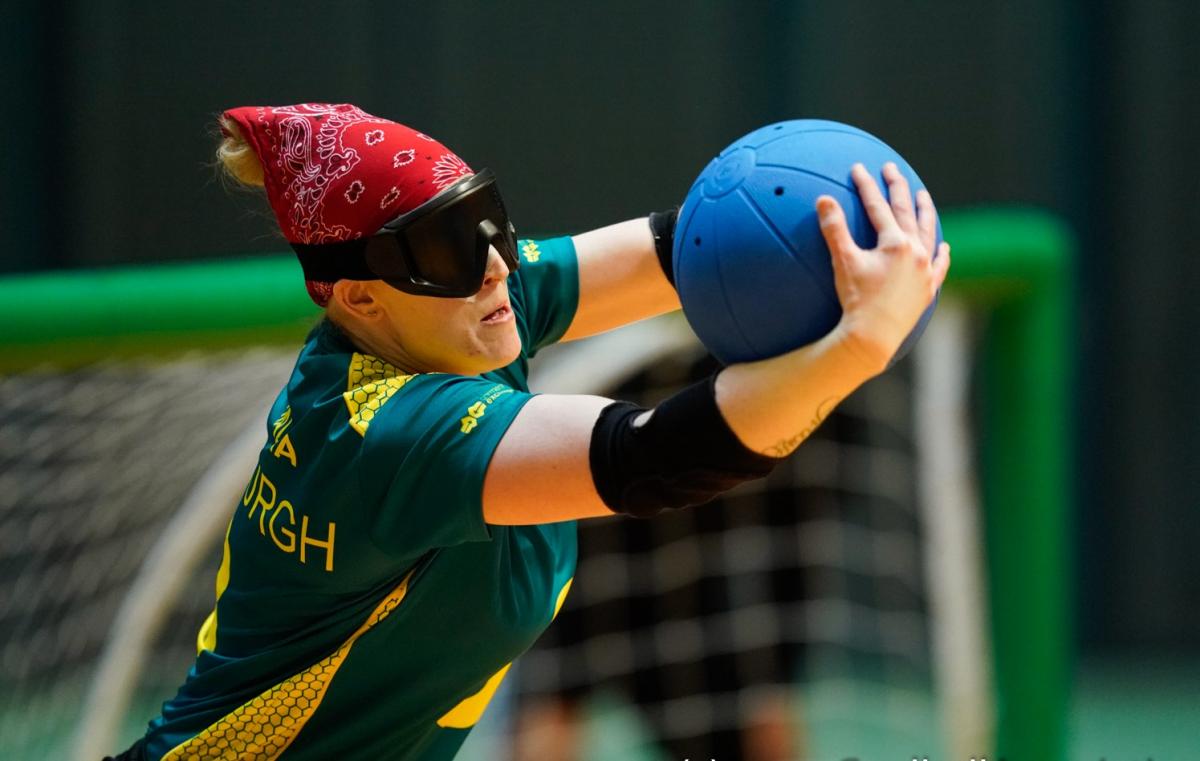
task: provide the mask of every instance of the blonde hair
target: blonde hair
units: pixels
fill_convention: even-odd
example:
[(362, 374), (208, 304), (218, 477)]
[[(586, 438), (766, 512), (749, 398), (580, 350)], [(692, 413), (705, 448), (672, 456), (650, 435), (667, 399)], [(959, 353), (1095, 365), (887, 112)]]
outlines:
[(264, 187), (264, 172), (262, 163), (252, 147), (246, 139), (238, 123), (225, 115), (221, 115), (218, 120), (222, 138), (216, 150), (216, 157), (225, 176), (245, 186), (256, 187)]

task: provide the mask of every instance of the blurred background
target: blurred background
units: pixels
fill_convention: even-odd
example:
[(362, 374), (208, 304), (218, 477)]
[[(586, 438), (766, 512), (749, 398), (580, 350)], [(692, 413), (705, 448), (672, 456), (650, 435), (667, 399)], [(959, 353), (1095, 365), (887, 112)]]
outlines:
[[(214, 115), (231, 106), (316, 101), (349, 102), (435, 135), (473, 166), (495, 170), (521, 233), (576, 233), (678, 203), (707, 161), (728, 143), (757, 126), (792, 118), (827, 118), (851, 123), (884, 138), (916, 167), (942, 210), (1018, 206), (1046, 210), (1065, 223), (1077, 243), (1068, 270), (1073, 299), (1069, 323), (1069, 545), (1066, 549), (1072, 686), (1066, 758), (1163, 757), (1200, 736), (1200, 579), (1194, 553), (1200, 542), (1200, 399), (1194, 379), (1200, 370), (1200, 312), (1193, 300), (1200, 278), (1194, 231), (1200, 200), (1200, 161), (1193, 132), (1200, 119), (1200, 4), (1186, 0), (1077, 0), (873, 2), (513, 2), (208, 4), (91, 1), (8, 2), (0, 42), (6, 111), (0, 185), (0, 274), (17, 288), (29, 274), (197, 260), (234, 260), (286, 250), (261, 196), (226, 190), (211, 165)], [(10, 538), (0, 568), (12, 580), (36, 565), (12, 537), (29, 536), (28, 517), (15, 508), (1, 519)], [(49, 292), (22, 308), (63, 317), (74, 304)], [(0, 647), (36, 630), (0, 614)], [(29, 382), (12, 373), (0, 387), (12, 411)], [(5, 647), (6, 679), (20, 681), (11, 663), (25, 652)], [(96, 625), (108, 628), (115, 608), (110, 604)], [(79, 651), (81, 664), (95, 658), (96, 646)], [(211, 595), (206, 570), (196, 595)], [(16, 474), (12, 453), (0, 465)]]

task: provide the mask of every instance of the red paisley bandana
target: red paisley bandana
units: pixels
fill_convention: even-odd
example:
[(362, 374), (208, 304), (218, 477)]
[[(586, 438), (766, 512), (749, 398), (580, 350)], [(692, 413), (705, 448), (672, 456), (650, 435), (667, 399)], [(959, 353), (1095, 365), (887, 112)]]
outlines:
[[(470, 167), (440, 142), (407, 126), (371, 115), (350, 104), (307, 103), (280, 107), (247, 106), (227, 110), (223, 114), (236, 122), (263, 164), (265, 189), (281, 230), (289, 242), (314, 244), (344, 241), (370, 235), (391, 219), (422, 204), (461, 177), (472, 174)], [(332, 282), (306, 281), (309, 294), (318, 305), (325, 307), (332, 293)]]

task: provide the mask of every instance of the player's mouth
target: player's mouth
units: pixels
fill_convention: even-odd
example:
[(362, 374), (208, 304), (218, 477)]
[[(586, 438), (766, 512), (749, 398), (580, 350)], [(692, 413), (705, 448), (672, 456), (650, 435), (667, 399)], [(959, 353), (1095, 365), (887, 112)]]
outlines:
[(513, 315), (510, 305), (507, 301), (498, 308), (481, 319), (481, 322), (485, 324), (497, 324), (506, 322), (512, 319)]

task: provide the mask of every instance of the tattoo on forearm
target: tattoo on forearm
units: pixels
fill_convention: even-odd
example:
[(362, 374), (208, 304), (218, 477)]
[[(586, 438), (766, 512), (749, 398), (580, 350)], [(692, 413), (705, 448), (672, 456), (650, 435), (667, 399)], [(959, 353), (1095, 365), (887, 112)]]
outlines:
[(806, 439), (811, 435), (828, 416), (840, 401), (840, 397), (831, 397), (819, 403), (812, 418), (806, 427), (793, 436), (779, 441), (761, 453), (773, 457), (783, 457), (788, 455), (793, 451)]

